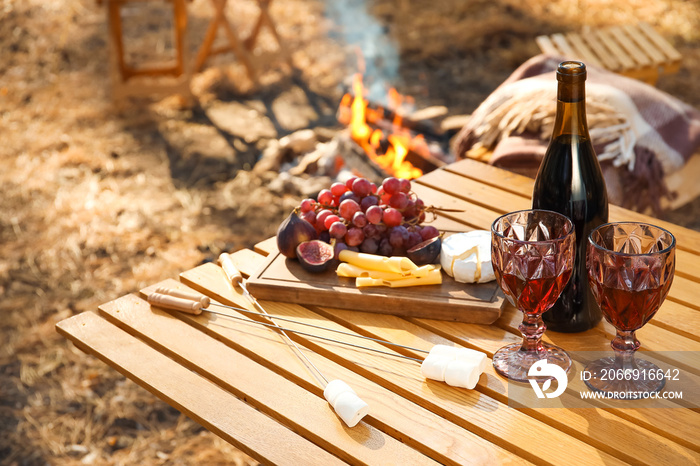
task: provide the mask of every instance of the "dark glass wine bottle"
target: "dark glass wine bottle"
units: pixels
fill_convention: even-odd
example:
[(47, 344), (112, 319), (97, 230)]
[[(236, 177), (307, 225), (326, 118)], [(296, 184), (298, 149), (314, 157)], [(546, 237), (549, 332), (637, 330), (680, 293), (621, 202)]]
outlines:
[(577, 247), (574, 267), (571, 279), (554, 306), (543, 314), (543, 319), (550, 330), (562, 332), (581, 332), (593, 327), (601, 320), (602, 314), (590, 291), (587, 278), (586, 260), (587, 238), (593, 228), (608, 221), (608, 200), (604, 178), (589, 136), (585, 108), (585, 91), (586, 67), (582, 62), (566, 61), (559, 64), (556, 75), (558, 83), (557, 108), (552, 138), (538, 172), (533, 191), (533, 208), (556, 211), (569, 217), (575, 226)]

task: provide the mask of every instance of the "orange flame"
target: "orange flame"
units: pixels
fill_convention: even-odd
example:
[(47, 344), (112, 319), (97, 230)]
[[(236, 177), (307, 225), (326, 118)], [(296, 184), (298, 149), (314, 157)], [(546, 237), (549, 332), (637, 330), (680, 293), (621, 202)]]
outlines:
[[(427, 145), (422, 136), (412, 137), (409, 131), (401, 125), (402, 118), (397, 111), (405, 99), (393, 88), (389, 90), (390, 109), (394, 110), (396, 116), (393, 121), (391, 134), (386, 136), (389, 146), (385, 153), (381, 154), (379, 150), (382, 140), (386, 137), (380, 129), (373, 129), (368, 124), (380, 121), (383, 117), (383, 110), (375, 110), (368, 107), (368, 101), (364, 99), (364, 90), (362, 75), (358, 73), (354, 77), (353, 84), (354, 98), (347, 93), (343, 98), (340, 105), (340, 118), (341, 122), (349, 125), (353, 140), (358, 143), (369, 157), (386, 172), (396, 177), (410, 179), (417, 178), (423, 174), (422, 170), (412, 165), (409, 161), (405, 160), (409, 150), (422, 154), (429, 153)], [(350, 113), (348, 117), (347, 108)]]

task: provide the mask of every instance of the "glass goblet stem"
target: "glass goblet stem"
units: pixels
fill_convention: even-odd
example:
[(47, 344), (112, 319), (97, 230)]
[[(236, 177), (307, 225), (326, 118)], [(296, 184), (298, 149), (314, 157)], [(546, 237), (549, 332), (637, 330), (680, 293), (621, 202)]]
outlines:
[(617, 333), (615, 337), (611, 342), (611, 346), (615, 353), (615, 366), (623, 370), (632, 370), (638, 367), (634, 358), (634, 354), (640, 346), (640, 341), (636, 338), (635, 331), (629, 331), (617, 330)]
[(546, 326), (543, 321), (541, 313), (530, 314), (528, 313), (524, 313), (522, 322), (518, 328), (523, 336), (523, 340), (521, 350), (526, 352), (539, 353), (546, 350), (545, 349), (541, 341), (542, 337), (546, 330)]

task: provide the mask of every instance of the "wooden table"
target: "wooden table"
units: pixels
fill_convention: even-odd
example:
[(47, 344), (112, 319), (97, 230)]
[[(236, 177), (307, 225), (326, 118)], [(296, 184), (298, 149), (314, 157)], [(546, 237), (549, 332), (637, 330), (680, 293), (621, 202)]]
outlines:
[[(514, 463), (559, 464), (606, 464), (631, 463), (680, 465), (700, 463), (700, 412), (671, 403), (674, 409), (654, 409), (597, 407), (579, 408), (515, 409), (508, 406), (507, 383), (489, 367), (475, 390), (456, 389), (443, 383), (423, 380), (418, 363), (300, 336), (293, 336), (326, 377), (344, 379), (370, 406), (370, 413), (355, 429), (344, 426), (325, 401), (317, 379), (272, 329), (203, 316), (175, 315), (152, 308), (135, 293), (104, 304), (95, 312), (86, 312), (60, 322), (56, 328), (82, 350), (97, 357), (264, 464), (333, 464), (343, 462), (373, 464), (491, 464)], [(519, 340), (520, 313), (508, 305), (497, 322), (490, 326), (419, 319), (262, 301), (268, 312), (289, 315), (295, 319), (384, 339), (427, 350), (437, 343), (456, 344), (485, 351), (490, 356), (504, 344)], [(415, 192), (429, 204), (465, 210), (440, 217), (436, 224), (441, 230), (487, 229), (498, 214), (529, 207), (532, 180), (466, 159), (430, 173), (413, 183)], [(689, 356), (700, 350), (700, 307), (696, 299), (700, 277), (700, 233), (611, 206), (611, 219), (637, 219), (651, 221), (672, 230), (678, 241), (676, 277), (668, 297), (655, 318), (637, 333), (644, 350), (676, 351), (677, 365), (698, 376), (700, 369)], [(180, 281), (168, 280), (162, 284), (189, 286), (225, 303), (252, 308), (215, 264), (205, 264), (181, 274)], [(607, 350), (615, 330), (603, 322), (596, 328), (581, 334), (547, 333), (545, 338), (569, 350)], [(265, 241), (252, 250), (241, 250), (232, 255), (243, 274), (251, 274), (274, 248), (274, 241)], [(403, 354), (422, 358), (422, 354), (402, 349)], [(330, 333), (331, 338), (352, 338)]]

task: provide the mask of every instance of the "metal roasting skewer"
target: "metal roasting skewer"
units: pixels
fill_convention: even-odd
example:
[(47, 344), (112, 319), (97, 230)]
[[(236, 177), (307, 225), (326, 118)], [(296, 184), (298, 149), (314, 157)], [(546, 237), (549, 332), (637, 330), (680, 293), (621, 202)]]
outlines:
[[(270, 319), (274, 324), (274, 320), (258, 302), (255, 297), (251, 295), (244, 284), (242, 275), (233, 263), (230, 257), (227, 253), (222, 253), (219, 258), (219, 261), (221, 266), (231, 283), (239, 286), (248, 300), (260, 311)], [(301, 350), (298, 346), (287, 334), (287, 333), (278, 326), (286, 341), (297, 350), (296, 354), (312, 367), (325, 383), (326, 387), (328, 385), (329, 381), (315, 365)]]
[[(282, 332), (287, 331), (339, 344), (396, 357), (411, 360), (422, 363), (421, 359), (381, 350), (335, 339), (280, 326), (276, 322), (271, 324), (236, 316), (202, 306), (202, 303), (212, 306), (218, 306), (248, 314), (261, 315), (259, 312), (240, 307), (225, 305), (212, 300), (208, 297), (194, 292), (164, 287), (159, 287), (148, 296), (149, 303), (162, 307), (198, 315), (202, 312), (207, 312), (219, 316), (278, 329)], [(424, 353), (430, 353), (427, 351), (375, 338), (365, 336), (299, 321), (274, 314), (267, 314), (268, 317), (345, 335), (400, 347)]]
[[(275, 314), (267, 314), (272, 318), (279, 320), (319, 329), (344, 335), (369, 340), (382, 344), (386, 344), (422, 353), (429, 353), (429, 351), (411, 347), (404, 345), (380, 339), (358, 334), (347, 332), (341, 330), (333, 329), (309, 323), (299, 321)], [(259, 314), (258, 312), (251, 311), (248, 309), (226, 305), (212, 300), (211, 305), (239, 311), (244, 313)], [(218, 312), (208, 309), (202, 308), (202, 311), (214, 313)], [(227, 317), (229, 314), (218, 313)], [(360, 347), (370, 350), (371, 348)], [(333, 342), (337, 340), (329, 340)], [(340, 343), (344, 342), (336, 341)]]
[(325, 337), (308, 333), (293, 329), (282, 327), (276, 324), (272, 324), (253, 320), (242, 317), (235, 316), (221, 312), (208, 309), (202, 309), (203, 312), (206, 312), (232, 319), (243, 321), (249, 323), (262, 325), (271, 328), (277, 329), (283, 332), (287, 331), (293, 333), (323, 340), (357, 348), (396, 357), (415, 361), (419, 363), (423, 363), (421, 359), (411, 357), (400, 354), (367, 347)]

